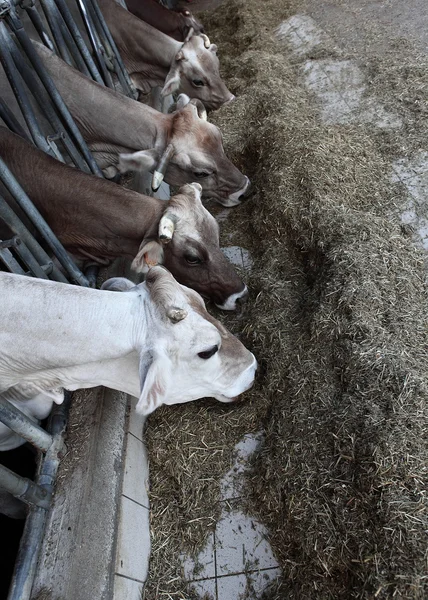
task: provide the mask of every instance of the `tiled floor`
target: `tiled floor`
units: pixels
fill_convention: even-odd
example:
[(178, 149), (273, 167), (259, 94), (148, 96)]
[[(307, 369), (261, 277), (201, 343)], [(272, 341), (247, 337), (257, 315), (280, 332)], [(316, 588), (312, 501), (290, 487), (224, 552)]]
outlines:
[(256, 600), (269, 583), (279, 578), (281, 572), (267, 540), (269, 534), (263, 524), (245, 514), (241, 509), (243, 476), (248, 469), (250, 456), (258, 450), (263, 442), (263, 435), (261, 431), (255, 435), (246, 435), (235, 447), (235, 459), (232, 468), (226, 473), (221, 482), (221, 516), (207, 542), (196, 557), (182, 556), (184, 571), (192, 589), (202, 598), (206, 597), (212, 600), (237, 600), (241, 597)]
[(140, 600), (143, 585), (147, 578), (150, 552), (149, 503), (147, 491), (149, 474), (146, 448), (142, 440), (144, 418), (135, 412), (136, 399), (130, 398), (131, 407), (128, 425), (124, 463), (124, 472), (120, 502), (114, 582), (114, 600)]

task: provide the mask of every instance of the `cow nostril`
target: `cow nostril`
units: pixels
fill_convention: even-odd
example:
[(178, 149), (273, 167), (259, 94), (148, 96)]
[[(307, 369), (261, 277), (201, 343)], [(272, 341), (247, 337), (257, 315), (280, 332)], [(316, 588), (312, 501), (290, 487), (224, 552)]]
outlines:
[(247, 197), (249, 194), (251, 186), (251, 183), (248, 177), (245, 176), (246, 182), (245, 186), (240, 197), (238, 198), (241, 199)]

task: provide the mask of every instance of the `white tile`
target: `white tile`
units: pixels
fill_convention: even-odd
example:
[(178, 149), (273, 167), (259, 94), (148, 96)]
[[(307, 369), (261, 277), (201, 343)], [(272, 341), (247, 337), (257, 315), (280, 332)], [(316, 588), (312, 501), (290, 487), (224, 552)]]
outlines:
[(263, 524), (245, 515), (239, 510), (233, 510), (224, 512), (216, 527), (215, 535), (217, 575), (225, 575), (262, 568), (272, 568), (278, 566), (267, 538), (267, 531)]
[(251, 456), (260, 446), (263, 440), (263, 431), (258, 433), (246, 435), (235, 447), (234, 452), (234, 461), (231, 469), (225, 474), (220, 483), (220, 496), (221, 500), (237, 498), (242, 495), (242, 488), (244, 481), (243, 475), (248, 468), (248, 463)]
[(417, 153), (411, 158), (402, 158), (397, 160), (393, 165), (394, 169), (398, 175), (402, 180), (413, 177), (416, 175), (421, 175), (428, 172), (428, 152), (422, 150)]
[[(216, 600), (216, 585), (214, 579), (207, 579), (209, 580), (204, 580), (196, 582), (192, 582), (189, 586), (193, 593), (197, 594), (198, 597), (204, 600)], [(232, 597), (228, 600), (233, 600)]]
[(114, 575), (114, 585), (113, 600), (141, 600), (143, 584), (136, 581), (128, 579), (124, 577), (118, 575)]
[(149, 508), (149, 502), (147, 490), (149, 477), (147, 453), (145, 445), (138, 439), (128, 432), (125, 457), (124, 462), (124, 475), (122, 493), (126, 496), (132, 499), (146, 507)]
[(252, 268), (253, 262), (252, 258), (248, 250), (244, 249), (239, 246), (229, 246), (221, 248), (222, 251), (228, 259), (232, 264), (241, 268), (245, 270), (249, 270)]
[(143, 507), (128, 499), (122, 495), (118, 531), (118, 537), (116, 561), (116, 573), (141, 581), (145, 581), (147, 577), (150, 551), (149, 514), (148, 509)]
[(217, 578), (218, 600), (245, 600), (258, 600), (269, 585), (281, 576), (281, 572), (278, 568), (254, 572)]
[(215, 577), (214, 541), (214, 535), (210, 533), (206, 544), (202, 551), (194, 558), (184, 554), (180, 556), (184, 571), (185, 579), (189, 581), (199, 579), (204, 579), (212, 577)]
[(146, 419), (145, 415), (138, 414), (136, 411), (136, 406), (138, 399), (131, 396), (130, 407), (130, 414), (129, 419), (128, 430), (136, 437), (141, 440), (143, 440), (143, 432)]

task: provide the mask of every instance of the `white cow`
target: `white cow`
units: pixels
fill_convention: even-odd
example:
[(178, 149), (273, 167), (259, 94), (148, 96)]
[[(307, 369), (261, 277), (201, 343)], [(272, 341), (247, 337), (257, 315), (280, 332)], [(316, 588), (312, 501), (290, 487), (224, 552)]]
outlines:
[(230, 402), (252, 386), (257, 366), (255, 357), (215, 319), (209, 315), (199, 294), (177, 283), (166, 269), (157, 265), (149, 270), (145, 283), (136, 285), (124, 278), (109, 279), (103, 286), (103, 290), (96, 290), (4, 273), (0, 273), (2, 308), (0, 312), (0, 395), (22, 409), (28, 400), (51, 393), (51, 406), (58, 388), (73, 390), (103, 385), (138, 397), (137, 412), (148, 415), (161, 405), (182, 403), (205, 397), (213, 397), (222, 402)]

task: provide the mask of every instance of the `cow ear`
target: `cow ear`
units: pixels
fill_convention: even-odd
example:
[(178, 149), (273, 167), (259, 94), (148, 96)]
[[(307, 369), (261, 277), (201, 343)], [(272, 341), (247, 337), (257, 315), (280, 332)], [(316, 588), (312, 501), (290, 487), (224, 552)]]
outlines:
[(116, 277), (115, 278), (111, 278), (105, 281), (101, 286), (101, 290), (112, 291), (118, 291), (122, 292), (130, 290), (136, 286), (136, 284), (126, 278)]
[(163, 404), (166, 400), (172, 379), (172, 366), (168, 357), (164, 355), (160, 358), (156, 358), (149, 366), (140, 366), (140, 379), (141, 393), (136, 408), (137, 413), (144, 415), (149, 415), (157, 408)]
[(190, 101), (190, 97), (183, 93), (179, 94), (176, 105), (176, 109), (177, 111), (180, 110), (186, 106)]
[(169, 95), (172, 94), (178, 90), (180, 85), (180, 73), (178, 67), (174, 68), (171, 68), (169, 72), (165, 81), (165, 85), (161, 91), (162, 98)]
[(211, 47), (210, 45), (209, 50), (215, 54), (217, 53), (218, 48), (216, 44), (211, 44)]
[(153, 240), (148, 242), (143, 241), (136, 256), (131, 264), (131, 268), (135, 271), (139, 273), (147, 272), (150, 267), (163, 263), (164, 253), (162, 245), (158, 242)]
[(153, 149), (149, 149), (147, 150), (140, 151), (130, 154), (120, 154), (119, 159), (118, 168), (121, 173), (125, 173), (129, 171), (150, 171), (154, 169), (158, 163), (159, 157), (158, 153)]

